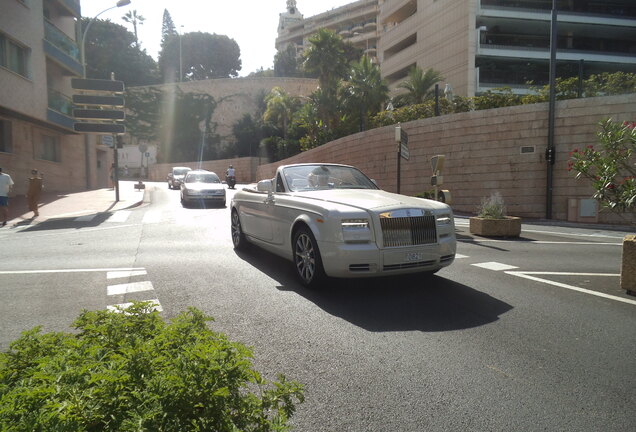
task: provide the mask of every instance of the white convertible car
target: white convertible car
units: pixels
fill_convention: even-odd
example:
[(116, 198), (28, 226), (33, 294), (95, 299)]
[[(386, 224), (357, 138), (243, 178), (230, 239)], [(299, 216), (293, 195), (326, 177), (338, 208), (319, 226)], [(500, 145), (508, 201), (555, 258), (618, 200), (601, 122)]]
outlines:
[(452, 210), (448, 205), (435, 201), (391, 193), (379, 189), (375, 183), (354, 167), (336, 164), (297, 164), (278, 167), (275, 179), (261, 180), (255, 188), (245, 188), (236, 193), (231, 204), (231, 233), (235, 249), (243, 248), (247, 241), (292, 261), (302, 283), (307, 286), (318, 286), (325, 276), (346, 278), (355, 277), (383, 276), (418, 272), (431, 274), (452, 263), (456, 252), (456, 241)]

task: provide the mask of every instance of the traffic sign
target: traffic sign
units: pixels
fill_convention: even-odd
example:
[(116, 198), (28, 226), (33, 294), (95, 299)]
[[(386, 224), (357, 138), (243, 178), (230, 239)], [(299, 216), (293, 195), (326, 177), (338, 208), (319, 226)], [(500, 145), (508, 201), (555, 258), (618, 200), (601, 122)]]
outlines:
[(125, 114), (123, 110), (91, 109), (73, 109), (73, 115), (75, 118), (86, 119), (115, 120), (122, 120), (125, 118)]
[(71, 88), (78, 90), (90, 91), (103, 92), (124, 92), (124, 81), (109, 80), (97, 79), (93, 79), (71, 78)]
[(409, 151), (408, 146), (403, 143), (401, 143), (400, 146), (400, 156), (406, 160), (409, 160), (410, 155)]
[(78, 94), (72, 96), (72, 100), (74, 104), (81, 105), (107, 106), (112, 107), (124, 107), (124, 96), (114, 96), (92, 95), (76, 95)]
[(125, 127), (123, 124), (111, 123), (97, 123), (79, 122), (74, 123), (74, 130), (77, 132), (89, 133), (106, 134), (121, 134), (125, 133)]
[(101, 144), (112, 148), (114, 144), (114, 139), (112, 135), (102, 135), (101, 138)]

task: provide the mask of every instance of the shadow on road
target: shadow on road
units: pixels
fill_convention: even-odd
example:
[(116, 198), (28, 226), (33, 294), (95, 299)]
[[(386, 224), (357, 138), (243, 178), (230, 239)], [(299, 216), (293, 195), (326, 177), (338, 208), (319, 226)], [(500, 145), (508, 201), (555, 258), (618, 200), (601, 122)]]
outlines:
[(510, 305), (470, 287), (444, 278), (442, 269), (441, 275), (431, 276), (414, 275), (363, 279), (328, 279), (320, 289), (312, 290), (305, 288), (298, 282), (291, 262), (251, 246), (247, 251), (237, 252), (239, 257), (252, 265), (279, 283), (278, 290), (294, 292), (314, 303), (326, 312), (339, 317), (369, 331), (378, 332), (403, 331), (415, 331), (437, 332), (464, 329), (484, 325), (498, 320), (500, 316), (512, 309)]

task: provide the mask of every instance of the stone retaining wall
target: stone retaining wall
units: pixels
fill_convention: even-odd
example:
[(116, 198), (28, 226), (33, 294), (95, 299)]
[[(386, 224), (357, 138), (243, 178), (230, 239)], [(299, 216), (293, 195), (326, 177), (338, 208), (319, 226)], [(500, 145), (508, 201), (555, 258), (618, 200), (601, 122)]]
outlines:
[[(544, 156), (547, 145), (548, 103), (541, 103), (449, 115), (403, 123), (402, 127), (409, 135), (410, 159), (401, 163), (401, 194), (413, 195), (430, 190), (431, 157), (440, 154), (446, 155), (443, 189), (451, 190), (454, 211), (475, 214), (482, 198), (498, 190), (504, 199), (510, 215), (528, 218), (544, 218), (546, 214), (546, 192), (547, 164)], [(575, 179), (573, 173), (567, 171), (567, 162), (573, 149), (597, 144), (598, 121), (610, 117), (618, 121), (636, 121), (636, 94), (618, 96), (577, 99), (556, 102), (555, 143), (557, 151), (553, 177), (553, 219), (583, 222), (626, 223), (611, 213), (602, 211), (595, 217), (582, 217), (579, 211), (570, 207), (592, 196), (593, 191), (588, 181)], [(386, 190), (397, 191), (397, 157), (393, 125), (345, 137), (282, 161), (257, 167), (257, 179), (272, 177), (278, 165), (301, 162), (336, 162), (357, 166)], [(631, 222), (636, 220), (631, 214)]]

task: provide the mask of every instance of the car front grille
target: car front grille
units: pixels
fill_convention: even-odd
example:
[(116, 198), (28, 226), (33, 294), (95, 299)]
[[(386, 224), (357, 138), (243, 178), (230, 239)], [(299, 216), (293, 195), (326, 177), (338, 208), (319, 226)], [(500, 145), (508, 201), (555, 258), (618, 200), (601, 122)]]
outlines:
[(422, 216), (389, 218), (381, 217), (380, 222), (382, 231), (384, 247), (398, 247), (437, 243), (436, 222), (434, 215)]

